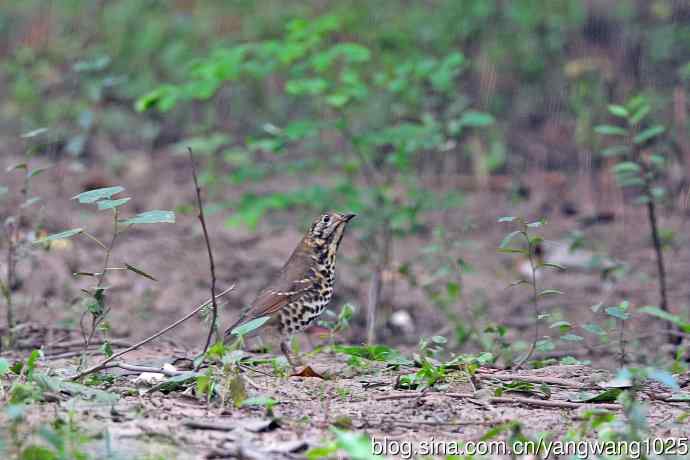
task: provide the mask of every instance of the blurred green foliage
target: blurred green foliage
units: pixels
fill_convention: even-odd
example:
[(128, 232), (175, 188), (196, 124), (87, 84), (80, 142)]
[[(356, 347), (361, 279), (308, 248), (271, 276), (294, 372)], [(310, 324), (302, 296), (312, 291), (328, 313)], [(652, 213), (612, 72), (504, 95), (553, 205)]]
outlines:
[[(457, 192), (438, 196), (426, 191), (444, 175), (468, 173), (478, 179), (497, 172), (519, 173), (534, 162), (534, 145), (547, 148), (546, 167), (574, 168), (589, 159), (571, 153), (600, 151), (602, 139), (594, 131), (594, 124), (605, 116), (607, 101), (623, 100), (643, 87), (652, 107), (669, 106), (674, 90), (686, 91), (690, 66), (688, 6), (671, 0), (582, 2), (569, 0), (434, 0), (426, 2), (347, 0), (284, 2), (279, 0), (207, 2), (193, 0), (93, 2), (70, 0), (48, 3), (30, 0), (0, 6), (0, 33), (3, 37), (0, 84), (7, 96), (0, 105), (0, 123), (22, 133), (46, 127), (46, 153), (83, 158), (97, 155), (101, 139), (116, 147), (107, 154), (135, 149), (184, 151), (188, 145), (205, 158), (204, 184), (231, 198), (220, 205), (233, 210), (229, 223), (255, 227), (269, 211), (291, 209), (344, 208), (377, 217), (385, 229), (367, 231), (373, 242), (418, 229), (420, 211), (453, 209), (462, 202)], [(687, 120), (673, 120), (670, 138), (687, 135)], [(279, 191), (266, 185), (271, 177), (281, 176)], [(671, 121), (672, 111), (665, 111), (660, 121)]]

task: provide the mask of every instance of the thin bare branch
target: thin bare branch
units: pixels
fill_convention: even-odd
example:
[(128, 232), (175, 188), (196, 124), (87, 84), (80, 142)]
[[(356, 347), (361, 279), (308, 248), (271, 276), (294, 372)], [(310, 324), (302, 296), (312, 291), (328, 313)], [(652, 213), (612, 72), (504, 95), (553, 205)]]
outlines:
[(198, 181), (196, 167), (191, 146), (188, 149), (196, 195), (198, 211), (198, 218), (202, 226), (204, 238), (208, 254), (210, 267), (211, 283), (212, 318), (206, 342), (202, 354), (206, 353), (211, 343), (212, 338), (217, 328), (218, 308), (215, 294), (216, 280), (215, 267), (211, 245), (203, 210), (203, 204), (201, 196), (201, 190)]

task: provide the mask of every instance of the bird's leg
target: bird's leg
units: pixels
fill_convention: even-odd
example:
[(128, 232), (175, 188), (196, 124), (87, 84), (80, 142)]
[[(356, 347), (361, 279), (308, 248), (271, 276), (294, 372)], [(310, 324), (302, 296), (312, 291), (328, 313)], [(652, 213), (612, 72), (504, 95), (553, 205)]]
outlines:
[(281, 350), (285, 356), (293, 370), (293, 371), (297, 372), (297, 367), (302, 365), (301, 359), (297, 356), (293, 357), (291, 354), (289, 342), (291, 341), (288, 339), (281, 341), (280, 346)]

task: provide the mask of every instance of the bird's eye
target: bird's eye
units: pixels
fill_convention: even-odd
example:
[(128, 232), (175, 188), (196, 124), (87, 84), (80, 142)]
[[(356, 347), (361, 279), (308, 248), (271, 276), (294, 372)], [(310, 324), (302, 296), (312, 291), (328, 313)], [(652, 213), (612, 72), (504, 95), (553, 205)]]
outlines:
[(326, 223), (328, 223), (330, 221), (330, 217), (329, 215), (325, 215), (323, 218), (323, 222)]

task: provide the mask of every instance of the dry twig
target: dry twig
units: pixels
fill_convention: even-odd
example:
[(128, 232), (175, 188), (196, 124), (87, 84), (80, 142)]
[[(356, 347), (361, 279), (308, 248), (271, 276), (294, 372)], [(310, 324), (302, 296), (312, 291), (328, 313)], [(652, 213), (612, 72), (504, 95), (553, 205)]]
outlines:
[[(521, 404), (546, 408), (569, 409), (575, 409), (583, 407), (593, 407), (614, 410), (619, 410), (623, 407), (619, 404), (601, 403), (579, 403), (564, 401), (545, 400), (523, 397), (490, 397), (485, 400), (492, 404), (504, 403)], [(432, 393), (424, 394), (420, 393), (392, 395), (375, 398), (375, 400), (411, 399), (420, 398), (426, 396), (437, 395), (441, 397), (447, 397), (459, 399), (483, 399), (472, 393), (451, 393), (453, 392), (443, 393)]]
[[(519, 404), (546, 408), (567, 409), (577, 409), (583, 407), (593, 407), (614, 410), (619, 410), (623, 407), (619, 404), (601, 403), (579, 403), (564, 401), (545, 400), (523, 397), (489, 397), (488, 402), (492, 404), (503, 403)], [(444, 393), (444, 395), (452, 398), (463, 399), (470, 399), (477, 398), (473, 393)]]
[(206, 223), (203, 210), (203, 204), (201, 196), (201, 190), (198, 181), (196, 168), (191, 147), (188, 147), (189, 156), (190, 160), (197, 201), (198, 213), (198, 218), (202, 226), (204, 238), (208, 254), (210, 267), (211, 283), (212, 315), (212, 319), (207, 338), (202, 354), (205, 354), (209, 347), (214, 333), (217, 327), (218, 308), (215, 294), (216, 278), (214, 261)]
[(519, 380), (531, 383), (556, 385), (568, 388), (580, 389), (582, 390), (592, 388), (593, 386), (565, 379), (553, 377), (525, 376), (517, 374), (493, 373), (484, 373), (480, 371), (478, 373), (480, 377), (488, 379), (494, 379), (506, 381), (515, 380)]

